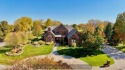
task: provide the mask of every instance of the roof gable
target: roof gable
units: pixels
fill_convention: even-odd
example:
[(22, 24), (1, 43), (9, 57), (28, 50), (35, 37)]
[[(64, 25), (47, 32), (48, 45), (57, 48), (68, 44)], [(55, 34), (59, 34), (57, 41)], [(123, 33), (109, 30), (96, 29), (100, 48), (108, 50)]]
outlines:
[(72, 29), (69, 33), (67, 37), (69, 39), (77, 30), (76, 29)]
[(71, 26), (64, 26), (68, 31), (69, 32), (73, 29), (75, 29)]
[(59, 26), (55, 28), (56, 31), (59, 27), (63, 27), (67, 29), (69, 33), (72, 29), (75, 29), (71, 26), (60, 24)]
[[(73, 26), (69, 26), (61, 24), (58, 26), (50, 26), (45, 29), (45, 31), (48, 31), (48, 28), (51, 28), (51, 31), (50, 32), (56, 37), (57, 34), (53, 32), (56, 30), (59, 30), (57, 29), (64, 27), (67, 31), (68, 29), (68, 33), (67, 38), (69, 39), (77, 30), (72, 27)], [(59, 37), (60, 37), (60, 36), (59, 35)]]

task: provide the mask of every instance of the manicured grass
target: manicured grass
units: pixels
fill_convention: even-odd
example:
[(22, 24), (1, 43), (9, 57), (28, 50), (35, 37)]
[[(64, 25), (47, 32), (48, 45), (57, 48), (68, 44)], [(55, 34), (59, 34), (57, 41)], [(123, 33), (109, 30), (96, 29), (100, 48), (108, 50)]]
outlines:
[(0, 64), (12, 64), (17, 61), (19, 61), (25, 58), (33, 56), (41, 55), (50, 54), (52, 51), (53, 47), (50, 45), (46, 45), (38, 47), (34, 47), (31, 45), (27, 45), (26, 47), (25, 45), (24, 51), (21, 55), (17, 56), (6, 56), (5, 53), (6, 52), (10, 50), (10, 48), (8, 47), (0, 47)]
[(106, 63), (107, 60), (110, 60), (112, 65), (113, 63), (114, 65), (114, 60), (105, 54), (100, 54), (98, 55), (89, 56), (85, 57), (81, 57), (80, 59), (86, 62), (92, 66), (101, 66), (105, 63)]
[(61, 55), (66, 55), (75, 57), (80, 59), (86, 62), (92, 66), (101, 66), (105, 63), (106, 63), (107, 60), (110, 60), (112, 65), (114, 62), (114, 60), (101, 51), (99, 51), (99, 50), (92, 53), (93, 52), (89, 52), (82, 48), (78, 48), (68, 47), (60, 47), (62, 46), (58, 47), (58, 53)]

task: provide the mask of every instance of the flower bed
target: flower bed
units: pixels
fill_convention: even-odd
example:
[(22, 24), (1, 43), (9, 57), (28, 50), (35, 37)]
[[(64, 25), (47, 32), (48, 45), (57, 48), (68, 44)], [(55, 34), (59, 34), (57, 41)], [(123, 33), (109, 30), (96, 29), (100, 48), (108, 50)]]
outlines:
[(5, 55), (10, 56), (17, 56), (22, 54), (23, 53), (23, 49), (25, 47), (13, 49), (10, 51), (5, 53)]
[(63, 63), (61, 60), (56, 62), (55, 63), (54, 58), (44, 57), (46, 58), (30, 58), (24, 61), (18, 63), (9, 68), (5, 69), (6, 70), (35, 70), (48, 69), (46, 70), (55, 69), (72, 69), (71, 66), (70, 67), (67, 63)]

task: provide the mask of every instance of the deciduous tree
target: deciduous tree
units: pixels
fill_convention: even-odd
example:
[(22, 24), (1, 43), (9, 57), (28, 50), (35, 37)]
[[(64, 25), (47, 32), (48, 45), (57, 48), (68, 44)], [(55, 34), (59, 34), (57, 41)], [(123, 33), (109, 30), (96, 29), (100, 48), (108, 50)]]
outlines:
[(4, 40), (3, 39), (3, 35), (4, 35), (2, 31), (0, 29), (0, 41)]
[(2, 39), (4, 39), (8, 32), (9, 33), (10, 32), (9, 25), (7, 21), (1, 21), (0, 24), (0, 30), (2, 31), (1, 34), (2, 32), (1, 36), (2, 34)]
[(41, 36), (42, 32), (43, 32), (41, 26), (41, 22), (37, 20), (36, 19), (33, 23), (33, 29), (32, 30), (34, 35), (38, 37), (37, 38), (40, 36)]
[(86, 24), (79, 24), (78, 27), (80, 30), (84, 29), (85, 25)]
[(59, 21), (53, 21), (52, 24), (54, 26), (58, 26), (62, 23)]
[(52, 21), (49, 17), (45, 23), (46, 28), (47, 27), (51, 25), (52, 25)]
[(32, 19), (28, 17), (22, 17), (18, 19), (17, 19), (14, 25), (15, 25), (15, 30), (18, 31), (26, 31), (24, 32), (29, 31), (30, 31), (33, 24)]
[(12, 46), (12, 48), (14, 48), (19, 47), (17, 46), (21, 43), (22, 39), (21, 35), (20, 34), (16, 32), (11, 32), (13, 33), (8, 33), (6, 37), (5, 36), (5, 41), (7, 44)]
[(113, 38), (113, 40), (117, 40), (119, 44), (120, 43), (125, 43), (125, 12), (123, 13), (118, 15), (116, 21), (114, 25)]

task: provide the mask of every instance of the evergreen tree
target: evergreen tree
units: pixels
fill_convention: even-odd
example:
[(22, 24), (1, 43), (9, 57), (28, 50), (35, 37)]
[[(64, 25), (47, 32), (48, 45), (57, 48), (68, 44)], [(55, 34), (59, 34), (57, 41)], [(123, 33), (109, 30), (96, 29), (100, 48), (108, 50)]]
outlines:
[(110, 24), (109, 22), (105, 29), (105, 34), (108, 42), (111, 42), (112, 28), (111, 22)]

